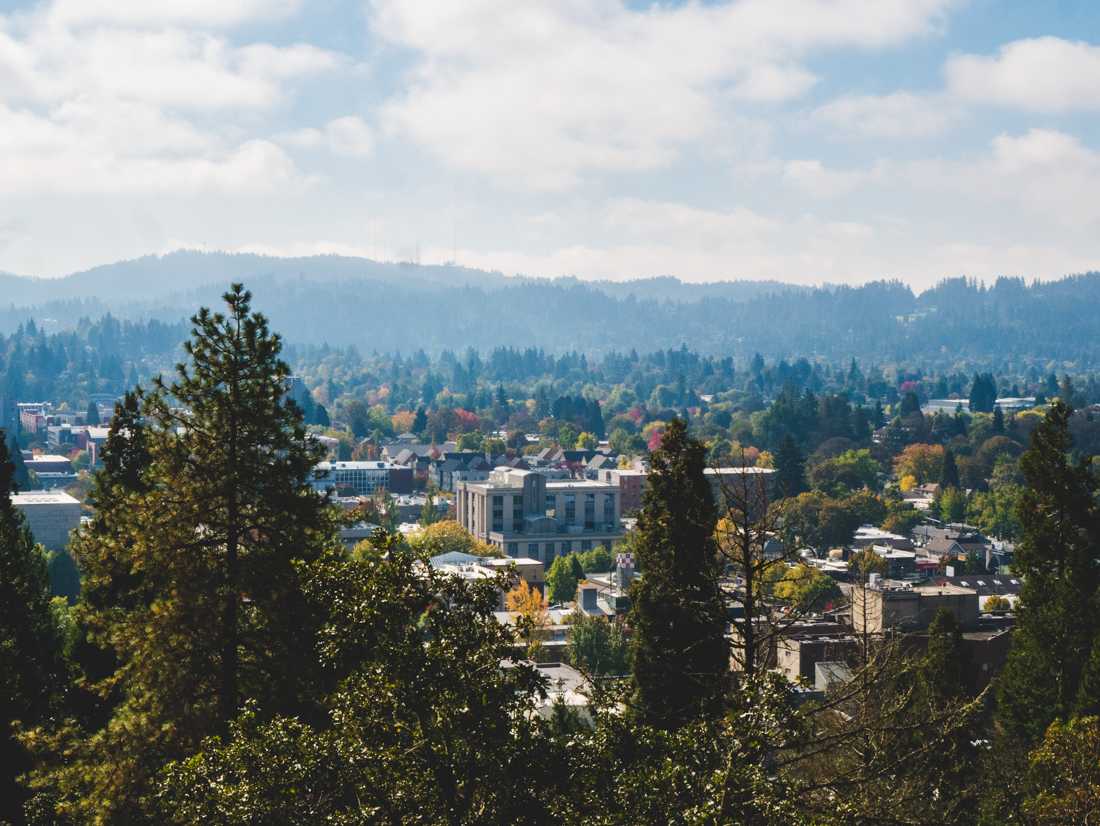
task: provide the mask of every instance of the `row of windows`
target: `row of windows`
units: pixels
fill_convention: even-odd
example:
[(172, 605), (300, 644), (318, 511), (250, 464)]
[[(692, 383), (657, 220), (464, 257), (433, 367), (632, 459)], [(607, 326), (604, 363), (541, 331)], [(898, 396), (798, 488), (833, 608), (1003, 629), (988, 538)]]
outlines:
[(548, 566), (559, 553), (563, 555), (576, 551), (590, 551), (593, 547), (592, 540), (583, 540), (579, 542), (554, 542), (538, 543), (532, 542), (528, 543), (512, 542), (507, 543), (507, 553), (509, 557), (518, 558), (522, 552), (525, 557), (542, 561)]

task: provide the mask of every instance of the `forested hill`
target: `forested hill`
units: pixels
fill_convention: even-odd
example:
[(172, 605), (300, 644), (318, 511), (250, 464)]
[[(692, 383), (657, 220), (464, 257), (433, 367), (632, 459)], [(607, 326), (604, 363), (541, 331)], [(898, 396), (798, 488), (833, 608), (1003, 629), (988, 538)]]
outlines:
[(361, 351), (437, 351), (470, 346), (485, 351), (497, 346), (536, 347), (552, 352), (650, 351), (685, 344), (696, 352), (738, 356), (799, 356), (931, 364), (965, 361), (998, 364), (1054, 360), (1091, 368), (1100, 362), (1100, 272), (1039, 284), (1005, 277), (988, 286), (958, 277), (918, 295), (900, 281), (878, 281), (855, 287), (804, 288), (769, 282), (726, 282), (688, 285), (669, 277), (626, 282), (597, 282), (516, 278), (453, 266), (419, 266), (331, 256), (285, 259), (248, 255), (183, 252), (114, 264), (59, 279), (34, 279), (0, 275), (0, 332), (9, 332), (30, 317), (49, 329), (72, 327), (82, 317), (96, 318), (108, 311), (121, 318), (183, 319), (199, 303), (213, 303), (231, 280), (245, 280), (260, 307), (289, 342), (357, 346)]

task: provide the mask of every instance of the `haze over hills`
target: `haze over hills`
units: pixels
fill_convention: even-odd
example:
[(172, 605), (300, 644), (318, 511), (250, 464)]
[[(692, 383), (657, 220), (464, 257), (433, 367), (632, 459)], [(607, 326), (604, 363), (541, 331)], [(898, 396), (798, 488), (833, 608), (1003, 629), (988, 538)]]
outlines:
[(231, 281), (244, 281), (275, 328), (294, 344), (354, 345), (363, 350), (401, 351), (532, 346), (555, 352), (574, 350), (593, 353), (687, 346), (698, 351), (746, 357), (753, 353), (910, 361), (920, 358), (932, 363), (962, 359), (994, 363), (1001, 359), (1090, 361), (1100, 354), (1100, 273), (1029, 284), (1018, 278), (1002, 278), (988, 286), (957, 277), (919, 294), (900, 281), (877, 281), (858, 286), (799, 287), (766, 281), (732, 281), (697, 284), (666, 277), (614, 282), (514, 277), (452, 265), (419, 265), (334, 256), (278, 258), (246, 254), (180, 252), (109, 264), (54, 280), (0, 274), (0, 330), (8, 331), (30, 318), (60, 329), (109, 312), (119, 317), (180, 321), (200, 303), (212, 304)]

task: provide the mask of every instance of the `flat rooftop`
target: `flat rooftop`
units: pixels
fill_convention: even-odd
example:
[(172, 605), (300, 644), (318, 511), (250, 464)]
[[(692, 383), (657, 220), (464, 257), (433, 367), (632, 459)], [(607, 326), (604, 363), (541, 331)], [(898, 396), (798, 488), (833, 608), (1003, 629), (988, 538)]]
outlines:
[(63, 491), (34, 491), (23, 493), (11, 494), (11, 503), (17, 506), (25, 506), (59, 504), (66, 504), (79, 505), (78, 500)]

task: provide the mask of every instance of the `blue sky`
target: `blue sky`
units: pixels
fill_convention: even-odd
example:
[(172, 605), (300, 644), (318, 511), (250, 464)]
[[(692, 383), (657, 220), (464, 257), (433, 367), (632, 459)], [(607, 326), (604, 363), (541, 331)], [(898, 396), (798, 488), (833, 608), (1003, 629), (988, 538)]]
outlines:
[(692, 281), (768, 277), (800, 283), (850, 282), (897, 276), (920, 288), (952, 275), (1052, 277), (1100, 265), (1100, 4), (1071, 0), (715, 0), (703, 3), (650, 3), (619, 0), (234, 0), (51, 0), (37, 4), (0, 0), (0, 270), (53, 276), (107, 261), (187, 247), (290, 255), (332, 252), (399, 260), (444, 261), (531, 275), (617, 278), (670, 274)]

